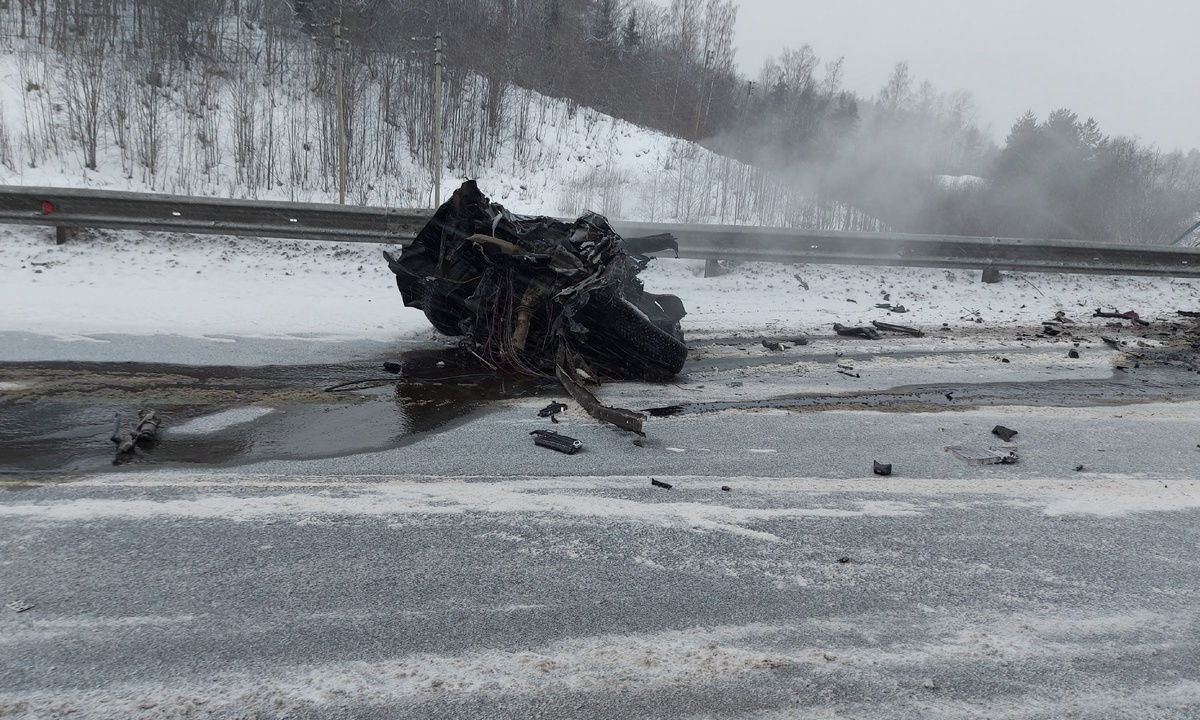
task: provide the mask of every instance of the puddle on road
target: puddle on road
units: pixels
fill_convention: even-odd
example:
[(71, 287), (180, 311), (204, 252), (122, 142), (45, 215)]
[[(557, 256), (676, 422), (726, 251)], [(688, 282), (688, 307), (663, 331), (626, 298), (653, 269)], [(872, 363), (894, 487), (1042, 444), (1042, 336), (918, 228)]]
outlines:
[[(115, 445), (110, 441), (117, 416), (128, 433), (140, 408), (154, 407), (164, 419), (160, 441), (128, 462), (136, 466), (233, 465), (271, 459), (311, 459), (335, 457), (399, 447), (427, 433), (451, 428), (506, 399), (531, 396), (562, 397), (558, 383), (484, 373), (468, 353), (445, 349), (410, 351), (396, 359), (403, 365), (399, 377), (383, 371), (381, 361), (330, 365), (244, 367), (200, 367), (127, 363), (19, 363), (0, 365), (0, 489), (69, 480), (82, 475), (114, 470)], [(863, 393), (793, 395), (755, 401), (703, 402), (650, 409), (651, 415), (664, 416), (734, 409), (777, 408), (803, 412), (858, 408), (889, 411), (947, 411), (992, 405), (1096, 406), (1200, 399), (1195, 350), (1139, 351), (1135, 361), (1106, 379), (916, 385)]]
[[(0, 487), (17, 487), (53, 475), (66, 476), (114, 470), (115, 445), (109, 439), (118, 425), (127, 434), (142, 407), (153, 407), (164, 419), (159, 441), (128, 461), (131, 465), (237, 464), (269, 459), (305, 459), (326, 458), (397, 447), (422, 434), (460, 422), (503, 399), (539, 394), (545, 383), (481, 373), (470, 356), (455, 350), (412, 351), (397, 359), (403, 366), (399, 376), (382, 371), (380, 362), (312, 366), (200, 367), (130, 363), (15, 363), (0, 366)], [(343, 384), (341, 391), (325, 390)]]

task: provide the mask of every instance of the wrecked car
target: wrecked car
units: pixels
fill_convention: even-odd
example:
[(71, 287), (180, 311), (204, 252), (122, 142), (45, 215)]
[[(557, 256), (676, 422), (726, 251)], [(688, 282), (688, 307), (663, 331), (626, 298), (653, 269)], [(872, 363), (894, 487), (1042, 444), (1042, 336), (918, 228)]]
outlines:
[(637, 276), (651, 260), (647, 253), (679, 247), (671, 235), (626, 239), (615, 233), (603, 216), (589, 212), (573, 222), (513, 214), (484, 196), (474, 181), (465, 181), (398, 256), (384, 252), (406, 306), (421, 309), (438, 332), (463, 338), (463, 346), (493, 370), (557, 378), (584, 408), (595, 417), (640, 433), (642, 415), (625, 410), (602, 407), (583, 384), (608, 380), (668, 381), (683, 368), (688, 353), (679, 322), (686, 315), (682, 301), (674, 295), (648, 293)]

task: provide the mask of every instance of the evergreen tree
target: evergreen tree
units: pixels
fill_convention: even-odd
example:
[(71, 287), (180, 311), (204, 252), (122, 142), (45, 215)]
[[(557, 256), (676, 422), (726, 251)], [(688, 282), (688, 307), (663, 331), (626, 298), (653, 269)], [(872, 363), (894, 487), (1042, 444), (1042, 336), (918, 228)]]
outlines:
[(637, 8), (632, 8), (628, 16), (622, 33), (621, 44), (625, 51), (632, 52), (638, 49), (642, 42), (641, 34), (639, 28), (637, 12)]

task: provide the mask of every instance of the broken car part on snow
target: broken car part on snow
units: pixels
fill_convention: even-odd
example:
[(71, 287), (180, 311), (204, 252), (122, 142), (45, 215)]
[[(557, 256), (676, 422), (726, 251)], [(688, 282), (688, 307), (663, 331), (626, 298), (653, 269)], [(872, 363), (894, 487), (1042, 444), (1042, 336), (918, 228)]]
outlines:
[(130, 433), (124, 436), (120, 433), (121, 419), (119, 414), (114, 417), (115, 422), (114, 431), (110, 439), (117, 447), (117, 454), (112, 464), (119, 464), (133, 455), (138, 447), (153, 443), (157, 438), (157, 433), (162, 421), (157, 412), (150, 408), (144, 408), (138, 414), (138, 422)]
[(960, 446), (949, 446), (944, 448), (968, 464), (977, 465), (1002, 464), (1012, 464), (1018, 461), (1017, 447), (1013, 446), (1004, 446), (981, 448), (976, 448)]
[(572, 454), (582, 448), (582, 442), (574, 438), (559, 434), (555, 431), (543, 430), (534, 430), (528, 434), (535, 435), (535, 444), (539, 446), (550, 448), (566, 454)]
[(551, 403), (544, 408), (538, 411), (538, 417), (549, 417), (553, 423), (558, 423), (557, 415), (565, 411), (568, 408), (566, 404), (555, 401)]
[(991, 432), (1005, 442), (1010, 442), (1019, 432), (1001, 425), (996, 425)]
[(468, 350), (487, 365), (500, 371), (556, 378), (591, 416), (642, 435), (643, 414), (602, 405), (584, 384), (612, 380), (670, 381), (682, 368), (688, 354), (679, 322), (686, 313), (678, 296), (646, 292), (637, 275), (651, 261), (646, 253), (679, 248), (671, 235), (624, 239), (613, 231), (604, 217), (589, 212), (571, 224), (553, 218), (515, 215), (487, 199), (472, 181), (465, 181), (399, 256), (384, 252), (406, 306), (422, 309), (436, 330), (444, 334), (465, 337)]

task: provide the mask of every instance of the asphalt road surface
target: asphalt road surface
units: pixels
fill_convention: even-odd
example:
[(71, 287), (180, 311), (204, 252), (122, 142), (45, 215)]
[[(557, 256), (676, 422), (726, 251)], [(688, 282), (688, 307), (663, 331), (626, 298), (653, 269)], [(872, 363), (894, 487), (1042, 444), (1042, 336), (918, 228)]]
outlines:
[[(792, 348), (781, 356), (748, 345), (701, 349), (677, 386), (613, 386), (602, 400), (637, 408), (680, 406), (678, 414), (649, 418), (645, 441), (588, 419), (573, 403), (557, 425), (537, 416), (548, 395), (513, 394), (415, 432), (397, 415), (397, 431), (360, 447), (304, 452), (267, 443), (298, 401), (197, 431), (214, 443), (235, 434), (256, 441), (209, 463), (144, 460), (94, 473), (74, 468), (0, 470), (0, 582), (0, 616), (0, 717), (583, 718), (1193, 718), (1200, 715), (1200, 450), (1200, 409), (1179, 363), (1113, 369), (1125, 356), (1098, 346), (1067, 362), (1064, 347), (998, 348), (981, 341), (968, 349), (896, 345), (886, 357), (857, 344)], [(999, 446), (995, 425), (1016, 429), (1017, 464), (972, 465), (944, 448)], [(554, 429), (584, 441), (584, 450), (568, 456), (532, 445), (533, 429)], [(302, 413), (313, 437), (345, 423), (348, 404)], [(0, 403), (11, 439), (39, 404)], [(396, 397), (368, 393), (358, 407), (395, 405)], [(873, 460), (892, 463), (892, 476), (873, 475)]]

